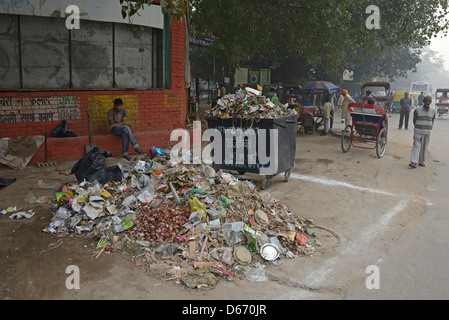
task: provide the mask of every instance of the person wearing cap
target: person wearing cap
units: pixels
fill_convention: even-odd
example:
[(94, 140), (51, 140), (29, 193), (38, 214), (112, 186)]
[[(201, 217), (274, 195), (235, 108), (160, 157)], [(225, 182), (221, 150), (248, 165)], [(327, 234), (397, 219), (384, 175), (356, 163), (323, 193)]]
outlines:
[(349, 104), (353, 103), (355, 102), (349, 94), (347, 90), (345, 90), (345, 89), (341, 91), (341, 104), (339, 100), (339, 105), (342, 110), (341, 119), (342, 117), (342, 123), (344, 119), (345, 126), (349, 125), (350, 123), (351, 115), (348, 109)]

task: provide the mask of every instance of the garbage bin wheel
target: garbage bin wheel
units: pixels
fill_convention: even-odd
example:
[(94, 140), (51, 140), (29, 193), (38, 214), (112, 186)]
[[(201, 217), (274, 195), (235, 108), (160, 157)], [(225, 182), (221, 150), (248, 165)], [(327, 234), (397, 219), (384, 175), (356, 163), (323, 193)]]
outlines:
[(287, 169), (289, 170), (285, 171), (284, 180), (284, 182), (288, 182), (289, 176), (290, 178), (291, 170), (292, 169)]
[(270, 178), (265, 178), (262, 183), (261, 188), (264, 190), (268, 188), (271, 184), (272, 183), (272, 179)]

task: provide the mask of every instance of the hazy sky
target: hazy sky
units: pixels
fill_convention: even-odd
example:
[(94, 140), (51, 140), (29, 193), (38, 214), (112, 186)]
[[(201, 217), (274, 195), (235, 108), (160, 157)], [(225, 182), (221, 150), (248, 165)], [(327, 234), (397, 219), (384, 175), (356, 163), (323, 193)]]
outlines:
[(449, 37), (445, 37), (443, 38), (439, 37), (433, 39), (430, 48), (433, 50), (437, 52), (444, 57), (445, 61), (445, 66), (444, 64), (445, 70), (449, 72)]

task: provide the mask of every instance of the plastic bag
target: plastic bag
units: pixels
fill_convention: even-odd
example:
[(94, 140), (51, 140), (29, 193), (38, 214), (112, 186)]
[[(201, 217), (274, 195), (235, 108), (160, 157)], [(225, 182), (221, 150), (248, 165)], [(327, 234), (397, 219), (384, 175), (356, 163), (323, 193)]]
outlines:
[(75, 137), (78, 135), (74, 132), (69, 130), (67, 130), (67, 122), (66, 120), (62, 120), (62, 122), (56, 127), (52, 130), (52, 135), (55, 137), (60, 137), (58, 138), (67, 137)]
[(15, 182), (16, 180), (16, 178), (10, 179), (6, 179), (0, 178), (0, 190), (1, 190), (11, 184)]
[(153, 146), (149, 149), (149, 151), (150, 157), (153, 158), (158, 155), (161, 155), (165, 153), (165, 151), (163, 149), (157, 148)]
[(121, 205), (121, 206), (125, 207), (129, 207), (130, 205), (134, 204), (137, 199), (135, 195), (132, 194), (132, 195), (126, 197), (123, 201)]
[(115, 165), (110, 167), (106, 167), (106, 157), (110, 157), (113, 155), (108, 151), (104, 151), (96, 147), (95, 147), (78, 161), (72, 168), (71, 173), (75, 175), (78, 181), (82, 181), (85, 180), (90, 182), (96, 180), (99, 184), (104, 184), (111, 181), (115, 181), (122, 182), (122, 172), (119, 166)]
[(211, 208), (207, 209), (207, 213), (210, 215), (212, 219), (225, 218), (226, 216), (226, 211), (223, 207), (219, 206), (221, 207), (214, 209), (216, 208)]
[(231, 204), (230, 200), (225, 197), (226, 196), (220, 195), (221, 203), (223, 208), (225, 208), (230, 204)]
[(152, 194), (147, 190), (143, 191), (137, 198), (141, 203), (149, 203), (153, 201), (153, 194)]
[(201, 210), (199, 210), (197, 211), (192, 212), (189, 218), (189, 221), (182, 226), (186, 228), (189, 229), (195, 226), (201, 222), (204, 214), (205, 213)]
[(38, 182), (34, 187), (34, 188), (45, 189), (55, 190), (59, 188), (61, 184), (59, 183), (50, 184), (52, 183), (46, 183), (42, 180), (38, 180)]
[(266, 281), (269, 279), (268, 278), (265, 274), (265, 269), (264, 271), (265, 266), (259, 263), (256, 263), (254, 268), (252, 267), (244, 267), (244, 274), (247, 279), (247, 280), (257, 282), (262, 281)]
[[(195, 197), (192, 197), (194, 198), (188, 200), (190, 205), (191, 212), (196, 212), (194, 211), (202, 210), (206, 216), (207, 214), (206, 208), (205, 204), (200, 201)], [(207, 216), (202, 217), (205, 219), (206, 217)]]

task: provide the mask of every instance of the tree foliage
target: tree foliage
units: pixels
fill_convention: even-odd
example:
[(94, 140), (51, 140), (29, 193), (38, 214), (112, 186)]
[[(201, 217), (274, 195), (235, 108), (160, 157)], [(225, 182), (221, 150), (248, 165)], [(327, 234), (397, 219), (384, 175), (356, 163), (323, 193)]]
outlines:
[(416, 66), (414, 72), (409, 72), (398, 78), (393, 81), (392, 85), (395, 90), (409, 90), (411, 82), (423, 81), (430, 82), (433, 86), (434, 89), (441, 88), (449, 88), (449, 76), (446, 70), (442, 67), (444, 63), (444, 58), (437, 52), (428, 48), (423, 48), (421, 56), (421, 61)]
[[(439, 34), (447, 35), (449, 6), (448, 0), (322, 0), (160, 0), (164, 11), (174, 17), (181, 19), (189, 17), (190, 24), (196, 32), (213, 38), (212, 52), (218, 57), (224, 57), (231, 68), (252, 60), (261, 61), (274, 65), (286, 59), (294, 57), (304, 59), (313, 68), (320, 68), (330, 75), (336, 75), (353, 64), (360, 65), (370, 62), (372, 66), (377, 61), (386, 67), (384, 74), (396, 76), (403, 71), (396, 68), (406, 68), (416, 61), (417, 55), (413, 48), (420, 48), (429, 44), (432, 38)], [(132, 1), (120, 0), (123, 6), (122, 14), (135, 15), (146, 4), (151, 4), (153, 0), (142, 0)], [(369, 5), (376, 5), (380, 11), (380, 29), (368, 29), (365, 24), (370, 15), (366, 10)], [(363, 71), (367, 74), (378, 72), (379, 66), (375, 66)], [(413, 59), (404, 64), (399, 64), (400, 55)]]
[[(357, 0), (315, 0), (277, 0), (273, 1), (261, 0), (216, 0), (212, 1), (199, 0), (191, 2), (194, 9), (190, 20), (196, 32), (213, 35), (215, 52), (223, 52), (230, 65), (238, 66), (242, 62), (261, 57), (268, 61), (275, 62), (288, 57), (304, 57), (312, 67), (325, 69), (330, 74), (340, 74), (350, 56), (352, 63), (362, 64), (368, 59), (373, 60), (387, 57), (405, 48), (426, 46), (434, 36), (448, 27), (448, 21), (444, 18), (448, 11), (448, 2), (444, 0), (424, 0), (420, 1), (398, 0), (379, 0), (375, 1)], [(376, 4), (380, 10), (380, 29), (368, 29), (365, 24), (369, 16), (365, 9), (372, 4)]]
[(177, 19), (181, 20), (186, 19), (188, 15), (190, 2), (187, 0), (160, 0), (156, 1), (152, 0), (132, 0), (134, 1), (126, 0), (120, 0), (121, 7), (121, 11), (123, 18), (130, 17), (136, 14), (139, 14), (139, 11), (144, 10), (146, 5), (156, 4), (160, 4), (164, 13), (172, 19), (176, 17)]

